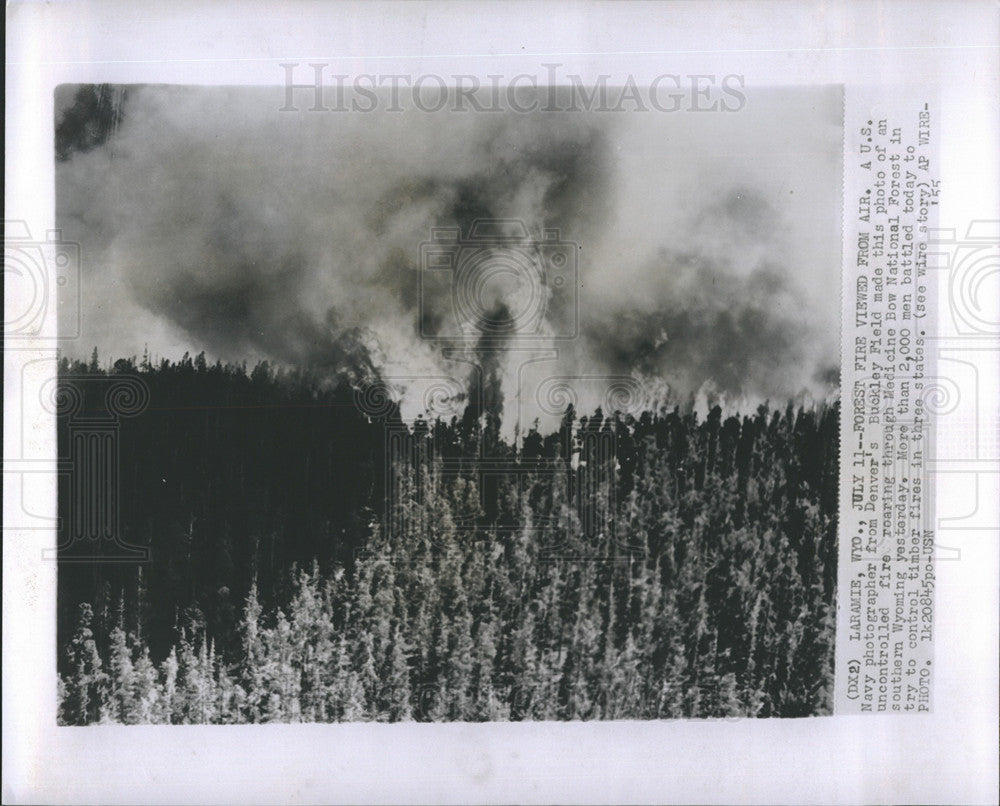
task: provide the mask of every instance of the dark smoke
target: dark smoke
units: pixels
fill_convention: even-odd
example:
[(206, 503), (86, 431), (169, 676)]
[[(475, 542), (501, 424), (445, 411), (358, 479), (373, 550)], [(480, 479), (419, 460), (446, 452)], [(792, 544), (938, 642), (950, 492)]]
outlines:
[[(57, 160), (65, 161), (75, 152), (87, 152), (104, 144), (121, 126), (128, 95), (127, 89), (106, 84), (94, 85), (60, 85), (56, 91), (56, 105), (67, 107), (57, 122), (55, 133), (55, 151)], [(73, 99), (70, 106), (68, 99), (71, 95)]]
[[(476, 366), (470, 374), (467, 385), (469, 398), (464, 417), (468, 421), (476, 421), (485, 414), (493, 421), (499, 424), (503, 416), (504, 394), (502, 376), (506, 345), (504, 339), (487, 331), (478, 340), (471, 356)], [(487, 315), (492, 322), (502, 322), (510, 319), (510, 311), (503, 302), (498, 301)]]
[(803, 301), (788, 281), (787, 273), (778, 265), (763, 263), (742, 277), (733, 268), (700, 255), (662, 250), (642, 272), (641, 294), (592, 313), (585, 322), (585, 335), (595, 356), (613, 372), (628, 374), (632, 369), (647, 377), (662, 377), (681, 393), (696, 391), (707, 380), (729, 396), (766, 395), (769, 390), (789, 388), (789, 379), (798, 373), (807, 357), (806, 351), (810, 335), (808, 322), (802, 314)]
[(215, 220), (206, 222), (209, 238), (197, 252), (200, 262), (184, 261), (180, 254), (168, 273), (136, 273), (132, 278), (134, 290), (145, 306), (172, 319), (198, 343), (225, 355), (261, 354), (288, 365), (295, 365), (331, 375), (345, 375), (353, 382), (371, 381), (379, 376), (360, 330), (341, 323), (336, 307), (329, 307), (323, 316), (313, 316), (303, 296), (303, 277), (313, 270), (306, 257), (295, 251), (275, 250), (271, 243), (249, 235), (247, 223), (252, 216), (242, 214), (236, 205), (222, 197), (214, 208)]
[[(396, 222), (416, 212), (424, 217), (427, 234), (433, 226), (457, 228), (465, 242), (470, 239), (475, 221), (518, 219), (531, 225), (531, 236), (540, 240), (543, 229), (557, 229), (561, 238), (585, 237), (592, 228), (601, 227), (607, 214), (609, 182), (612, 171), (610, 140), (606, 130), (558, 115), (539, 120), (502, 121), (472, 146), (472, 171), (452, 177), (407, 177), (390, 187), (363, 216), (374, 238), (391, 237)], [(453, 311), (453, 300), (448, 292), (424, 297), (418, 310), (416, 275), (419, 267), (415, 248), (391, 250), (379, 269), (378, 282), (392, 291), (401, 304), (414, 312), (414, 328), (417, 334), (438, 335), (442, 323)], [(559, 305), (561, 297), (554, 297), (546, 315), (552, 319), (566, 315)], [(504, 300), (492, 300), (493, 305), (505, 305)]]
[[(579, 287), (563, 294), (550, 293), (539, 336), (572, 332), (579, 298), (580, 339), (559, 343), (559, 361), (533, 367), (528, 378), (607, 374), (667, 382), (677, 395), (694, 393), (707, 382), (722, 394), (739, 397), (793, 395), (805, 386), (830, 383), (830, 335), (818, 332), (796, 278), (816, 275), (816, 268), (792, 265), (782, 236), (788, 206), (725, 177), (706, 161), (704, 189), (696, 203), (668, 185), (632, 197), (620, 181), (663, 157), (672, 144), (646, 141), (645, 162), (625, 160), (620, 127), (644, 123), (626, 116), (555, 114), (485, 116), (412, 113), (348, 116), (279, 115), (252, 90), (163, 87), (112, 88), (93, 86), (62, 90), (61, 113), (57, 115), (58, 201), (62, 222), (100, 240), (89, 248), (93, 266), (109, 268), (86, 284), (89, 326), (116, 336), (132, 327), (141, 343), (146, 332), (123, 312), (144, 309), (157, 325), (181, 332), (191, 348), (227, 360), (263, 357), (365, 382), (381, 375), (466, 377), (469, 416), (501, 418), (520, 356), (507, 338), (467, 336), (459, 351), (479, 369), (447, 359), (438, 343), (421, 337), (443, 334), (456, 315), (450, 282), (421, 287), (420, 247), (435, 227), (456, 227), (468, 239), (476, 220), (521, 219), (536, 240), (547, 227), (580, 245)], [(664, 205), (664, 227), (631, 238), (622, 232), (636, 206)], [(518, 308), (517, 288), (497, 285), (482, 301), (490, 318), (502, 321)], [(592, 409), (597, 401), (579, 400), (579, 410)]]

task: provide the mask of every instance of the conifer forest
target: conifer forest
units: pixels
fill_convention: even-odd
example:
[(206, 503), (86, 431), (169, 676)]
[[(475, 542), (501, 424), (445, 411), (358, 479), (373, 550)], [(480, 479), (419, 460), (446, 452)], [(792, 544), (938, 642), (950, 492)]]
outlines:
[[(469, 406), (454, 416), (405, 422), (389, 398), (365, 407), (356, 384), (294, 369), (210, 363), (202, 355), (177, 362), (125, 359), (107, 364), (62, 359), (59, 384), (76, 391), (80, 410), (101, 409), (100, 381), (119, 375), (141, 379), (150, 401), (140, 416), (119, 419), (116, 534), (128, 545), (148, 550), (147, 561), (73, 562), (80, 541), (63, 540), (58, 575), (58, 717), (61, 724), (218, 724), (279, 722), (585, 720), (811, 716), (831, 712), (835, 618), (839, 403), (760, 407), (737, 415), (680, 405), (630, 413), (566, 409), (561, 427), (505, 436), (498, 415)], [(60, 453), (70, 450), (74, 426), (68, 417), (58, 417)], [(60, 513), (67, 515), (72, 490), (60, 488)]]

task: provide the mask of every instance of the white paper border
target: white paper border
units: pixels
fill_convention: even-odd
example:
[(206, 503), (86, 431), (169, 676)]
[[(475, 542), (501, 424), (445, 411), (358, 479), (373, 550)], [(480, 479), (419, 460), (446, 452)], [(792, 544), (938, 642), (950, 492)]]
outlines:
[[(55, 728), (55, 568), (39, 559), (48, 535), (4, 532), (3, 799), (6, 803), (347, 802), (995, 802), (997, 785), (997, 516), (989, 462), (967, 469), (981, 483), (979, 501), (967, 481), (938, 483), (938, 518), (978, 509), (977, 528), (952, 531), (948, 539), (962, 550), (962, 561), (942, 565), (938, 574), (935, 711), (931, 716), (821, 718), (779, 721), (467, 725)], [(998, 216), (998, 9), (994, 3), (763, 4), (403, 3), (169, 4), (155, 10), (134, 3), (15, 3), (8, 6), (6, 218), (24, 219), (40, 230), (54, 227), (51, 88), (66, 81), (278, 84), (281, 61), (339, 61), (347, 73), (538, 73), (550, 59), (583, 76), (742, 72), (748, 84), (919, 84), (940, 88), (943, 197), (940, 224), (963, 230), (969, 221)], [(30, 355), (8, 351), (5, 363), (5, 459), (31, 414), (20, 415), (18, 365)], [(970, 350), (985, 377), (996, 377), (996, 352)], [(23, 504), (5, 472), (5, 513)], [(33, 429), (29, 438), (52, 445), (54, 431)], [(996, 398), (985, 401), (987, 417), (996, 413)]]

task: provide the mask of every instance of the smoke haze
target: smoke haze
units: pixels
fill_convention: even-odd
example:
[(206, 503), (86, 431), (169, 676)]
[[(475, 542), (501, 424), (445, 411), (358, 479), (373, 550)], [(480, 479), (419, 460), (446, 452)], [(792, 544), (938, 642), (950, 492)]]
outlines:
[[(95, 87), (62, 87), (57, 94), (57, 219), (65, 237), (82, 245), (83, 355), (95, 344), (105, 358), (149, 352), (167, 357), (201, 350), (222, 361), (267, 359), (349, 377), (356, 384), (405, 377), (404, 412), (424, 408), (419, 378), (459, 377), (470, 405), (506, 419), (556, 416), (535, 398), (547, 379), (579, 377), (576, 401), (583, 411), (603, 402), (594, 377), (631, 378), (680, 400), (708, 389), (728, 400), (782, 399), (807, 391), (824, 394), (839, 360), (840, 180), (840, 90), (775, 90), (749, 95), (746, 109), (738, 114), (440, 113), (281, 114), (279, 90), (140, 86), (95, 96)], [(433, 228), (457, 227), (467, 239), (476, 220), (520, 219), (531, 236), (481, 247), (486, 268), (512, 246), (541, 266), (550, 256), (543, 231), (556, 228), (568, 247), (573, 287), (529, 283), (482, 269), (465, 278), (498, 334), (485, 340), (474, 329), (449, 342), (441, 339), (464, 324), (455, 310), (455, 274), (429, 278), (420, 253)], [(503, 323), (534, 305), (543, 312), (525, 341)]]

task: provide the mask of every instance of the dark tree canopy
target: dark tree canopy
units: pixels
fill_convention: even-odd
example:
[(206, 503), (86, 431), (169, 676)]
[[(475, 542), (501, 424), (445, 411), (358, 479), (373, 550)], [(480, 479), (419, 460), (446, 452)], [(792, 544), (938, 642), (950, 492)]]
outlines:
[[(676, 409), (644, 412), (639, 417), (570, 411), (553, 435), (533, 430), (509, 445), (490, 414), (404, 426), (392, 408), (378, 421), (361, 414), (350, 386), (321, 380), (307, 372), (208, 364), (203, 355), (176, 363), (118, 360), (107, 374), (138, 375), (150, 388), (150, 407), (140, 416), (122, 420), (119, 434), (121, 537), (152, 552), (149, 563), (62, 563), (59, 570), (60, 720), (66, 723), (222, 723), (270, 721), (588, 719), (808, 715), (830, 712), (834, 644), (839, 406), (759, 411), (726, 418), (717, 407), (704, 420)], [(96, 359), (91, 364), (62, 362), (63, 382), (104, 375)], [(404, 450), (386, 454), (389, 429)], [(484, 458), (505, 468), (501, 474), (483, 473)], [(71, 428), (62, 420), (59, 437), (64, 446)]]

